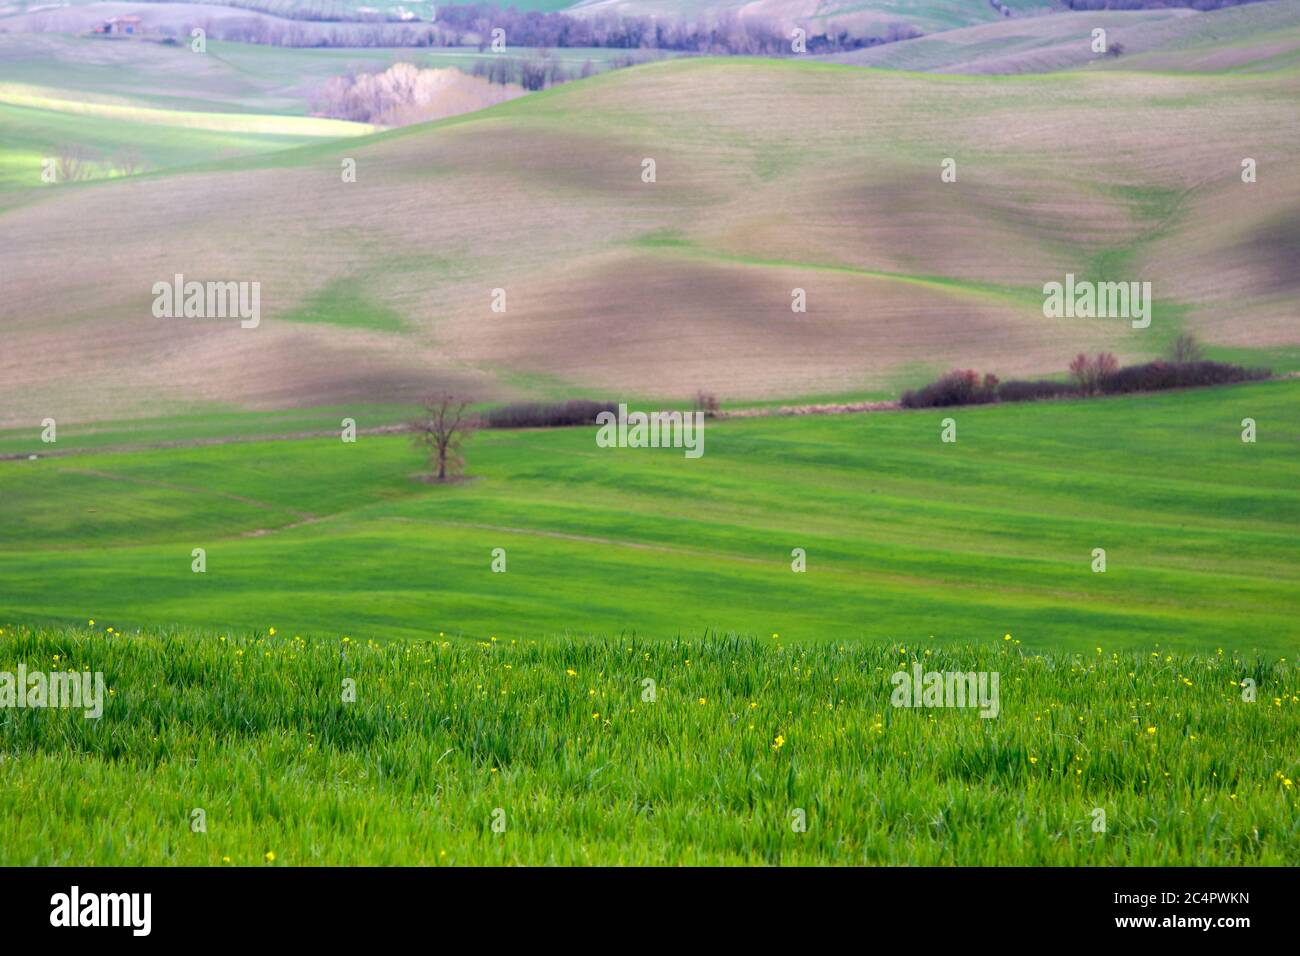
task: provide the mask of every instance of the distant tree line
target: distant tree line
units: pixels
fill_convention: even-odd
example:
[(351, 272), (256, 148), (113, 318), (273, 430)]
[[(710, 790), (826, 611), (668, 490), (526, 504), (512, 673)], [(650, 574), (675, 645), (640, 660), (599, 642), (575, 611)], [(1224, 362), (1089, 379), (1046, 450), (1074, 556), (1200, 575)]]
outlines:
[(1213, 10), (1264, 1), (1262, 0), (1061, 0), (1061, 5), (1068, 9), (1079, 11), (1114, 10), (1138, 10), (1176, 8), (1189, 8), (1201, 11)]
[(348, 22), (315, 22), (250, 16), (245, 18), (223, 20), (207, 18), (197, 18), (175, 27), (167, 25), (159, 26), (154, 32), (166, 38), (177, 38), (188, 43), (194, 28), (202, 28), (209, 39), (272, 46), (302, 48), (345, 48), (436, 47), (462, 45), (458, 38), (432, 24)]
[[(516, 84), (531, 92), (566, 82), (574, 77), (561, 64), (546, 57), (516, 58), (512, 57), (477, 58), (470, 72), (475, 76), (486, 79), (492, 83), (504, 85)], [(584, 69), (586, 75), (594, 74), (594, 66), (588, 63)]]
[[(775, 22), (728, 13), (700, 22), (611, 14), (581, 17), (565, 13), (503, 9), (485, 2), (438, 8), (437, 21), (397, 21), (384, 16), (373, 20), (296, 17), (290, 19), (276, 9), (273, 15), (221, 20), (197, 20), (175, 29), (161, 28), (162, 35), (188, 37), (193, 26), (202, 27), (211, 39), (288, 47), (448, 47), (474, 45), (487, 50), (495, 29), (503, 30), (506, 47), (558, 48), (593, 47), (629, 50), (657, 50), (699, 54), (775, 56), (793, 54), (791, 34)], [(833, 24), (820, 32), (809, 29), (804, 43), (808, 54), (843, 52), (921, 35), (907, 25), (890, 25), (878, 35), (857, 35)], [(236, 0), (241, 7), (258, 10), (257, 0)]]
[[(459, 30), (464, 35), (475, 34), (484, 45), (495, 27), (504, 30), (508, 44), (535, 47), (597, 47), (635, 50), (652, 49), (681, 52), (745, 55), (780, 55), (792, 53), (790, 33), (772, 21), (726, 13), (707, 21), (689, 22), (677, 19), (616, 15), (576, 16), (561, 12), (518, 11), (484, 3), (472, 3), (438, 8), (438, 23), (445, 29)], [(909, 26), (891, 26), (880, 36), (858, 36), (833, 26), (821, 34), (810, 31), (805, 44), (809, 53), (838, 52), (917, 35)]]
[[(591, 60), (586, 60), (579, 70), (567, 69), (562, 62), (552, 59), (544, 49), (539, 55), (523, 57), (503, 56), (482, 57), (475, 60), (469, 71), (472, 75), (486, 79), (493, 84), (518, 85), (529, 91), (535, 91), (593, 75), (600, 70)], [(626, 54), (604, 61), (603, 68), (607, 70), (626, 68), (655, 58), (654, 51), (638, 52)]]

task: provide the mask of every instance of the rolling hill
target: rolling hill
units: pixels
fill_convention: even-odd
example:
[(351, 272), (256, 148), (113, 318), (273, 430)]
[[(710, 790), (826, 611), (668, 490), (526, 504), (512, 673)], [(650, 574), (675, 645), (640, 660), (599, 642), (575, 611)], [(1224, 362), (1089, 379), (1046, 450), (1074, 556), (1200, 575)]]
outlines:
[[(311, 83), (394, 54), (215, 45), (203, 60), (151, 42), (0, 35), (0, 661), (10, 681), (0, 721), (0, 863), (28, 865), (521, 864), (1282, 864), (1296, 860), (1297, 602), (1300, 592), (1300, 377), (1155, 393), (848, 414), (733, 406), (889, 394), (956, 365), (1009, 377), (1060, 373), (1074, 351), (1112, 349), (1124, 360), (1158, 354), (1178, 331), (1195, 330), (1215, 357), (1300, 370), (1299, 69), (1287, 40), (1265, 41), (1260, 22), (1161, 13), (1123, 19), (1127, 29), (1172, 32), (1116, 61), (1036, 75), (958, 75), (801, 60), (683, 58), (619, 70), (434, 123), (381, 131), (309, 115)], [(724, 400), (690, 458), (680, 448), (604, 448), (590, 427), (486, 429), (467, 443), (465, 473), (431, 481), (429, 459), (397, 425), (434, 386), (479, 399), (588, 396), (685, 405), (703, 388)], [(995, 65), (980, 41), (890, 49), (925, 69), (1056, 70), (1077, 26), (1044, 17), (1022, 35), (988, 29), (1007, 59)], [(1153, 320), (1043, 318), (1043, 284), (1067, 276), (1152, 283)], [(258, 284), (260, 322), (161, 316), (153, 292), (178, 277)], [(894, 671), (969, 672), (987, 709), (896, 706)], [(144, 166), (88, 180), (42, 181), (42, 160), (63, 147), (139, 150)], [(28, 697), (25, 672), (82, 671), (107, 692), (88, 714)]]
[[(0, 252), (8, 272), (0, 316), (7, 346), (0, 362), (0, 413), (6, 423), (157, 415), (160, 407), (263, 408), (408, 400), (436, 385), (490, 399), (525, 394), (613, 393), (674, 398), (708, 387), (728, 399), (892, 389), (955, 364), (997, 369), (1001, 375), (1059, 372), (1074, 350), (1112, 348), (1125, 358), (1154, 354), (1180, 326), (1247, 357), (1300, 344), (1294, 310), (1300, 176), (1290, 162), (1300, 138), (1296, 71), (1225, 77), (1100, 73), (988, 79), (880, 72), (823, 63), (732, 60), (679, 60), (618, 71), (441, 123), (165, 173), (22, 192), (0, 216)], [(1120, 320), (1044, 320), (1040, 287), (1067, 274), (1152, 280), (1156, 320), (1143, 332)], [(151, 288), (178, 273), (194, 279), (260, 281), (263, 323), (255, 330), (230, 322), (154, 318)], [(1241, 183), (1242, 156), (1259, 162), (1259, 182)], [(791, 314), (791, 289), (807, 290), (808, 314)], [(957, 159), (958, 182), (939, 181), (944, 157)], [(494, 288), (508, 291), (504, 315), (489, 310)], [(341, 182), (342, 160), (357, 160), (357, 183)], [(657, 182), (642, 183), (642, 159), (656, 159)]]
[[(1181, 8), (1135, 11), (1060, 12), (1047, 16), (999, 21), (842, 54), (825, 56), (826, 61), (893, 69), (985, 74), (1036, 73), (1090, 67), (1128, 71), (1137, 69), (1164, 72), (1254, 71), (1300, 64), (1300, 1), (1272, 0), (1268, 2), (1199, 13)], [(1109, 45), (1119, 44), (1125, 52), (1116, 58), (1093, 53), (1091, 37), (1095, 28), (1105, 28)]]

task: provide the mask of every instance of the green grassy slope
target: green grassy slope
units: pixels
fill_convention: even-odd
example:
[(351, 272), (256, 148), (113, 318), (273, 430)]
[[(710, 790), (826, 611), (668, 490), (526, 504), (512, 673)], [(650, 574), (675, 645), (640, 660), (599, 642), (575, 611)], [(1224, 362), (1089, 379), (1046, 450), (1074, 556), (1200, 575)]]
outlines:
[(372, 131), (372, 126), (307, 118), (307, 100), (314, 79), (344, 73), (358, 58), (331, 57), (319, 51), (280, 51), (280, 55), (256, 58), (261, 68), (242, 63), (238, 48), (214, 42), (208, 54), (199, 58), (187, 49), (135, 42), (112, 43), (83, 37), (0, 33), (0, 121), (6, 131), (0, 146), (0, 203), (11, 204), (41, 194), (43, 163), (74, 147), (86, 153), (95, 179), (117, 175), (123, 153), (134, 153), (136, 172), (150, 172), (298, 146), (325, 138), (340, 139)]
[[(85, 36), (0, 33), (0, 118), (6, 134), (0, 144), (0, 191), (11, 193), (0, 200), (9, 204), (41, 187), (42, 162), (70, 146), (79, 146), (97, 158), (96, 178), (113, 174), (114, 157), (129, 149), (137, 153), (139, 170), (152, 172), (298, 146), (325, 138), (344, 139), (374, 130), (370, 126), (309, 117), (319, 88), (331, 77), (382, 70), (399, 61), (427, 68), (459, 67), (468, 72), (475, 61), (491, 55), (474, 49), (333, 49), (273, 47), (212, 41), (201, 58), (185, 48), (142, 42), (110, 42)], [(571, 49), (547, 53), (576, 75), (589, 60), (597, 70), (625, 51)]]
[(0, 92), (0, 121), (5, 127), (5, 139), (0, 154), (0, 189), (11, 194), (4, 198), (12, 202), (14, 194), (30, 191), (34, 184), (41, 184), (45, 160), (56, 160), (66, 147), (76, 145), (88, 150), (96, 177), (117, 175), (116, 158), (124, 151), (133, 150), (144, 168), (157, 169), (195, 164), (223, 156), (245, 155), (260, 151), (286, 148), (308, 142), (312, 137), (285, 133), (267, 133), (193, 129), (181, 124), (135, 123), (117, 118), (79, 116), (64, 110), (17, 105), (6, 102)]
[[(0, 84), (25, 84), (55, 88), (90, 99), (121, 97), (140, 104), (173, 109), (304, 115), (311, 111), (313, 94), (326, 79), (352, 73), (381, 71), (396, 62), (408, 62), (423, 67), (461, 66), (469, 72), (474, 62), (494, 55), (474, 48), (303, 48), (209, 41), (205, 55), (197, 56), (186, 47), (144, 42), (114, 42), (82, 36), (55, 34), (0, 34)], [(549, 56), (577, 73), (588, 59), (597, 67), (628, 52), (623, 50), (568, 48), (547, 51)], [(511, 55), (531, 55), (534, 51), (521, 48)]]
[[(402, 437), (363, 436), (355, 446), (328, 439), (0, 462), (6, 518), (0, 529), (0, 620), (71, 622), (92, 618), (117, 626), (277, 627), (286, 633), (424, 637), (434, 633), (517, 639), (634, 632), (656, 639), (717, 629), (810, 642), (852, 640), (957, 643), (1011, 630), (1030, 648), (1228, 647), (1294, 656), (1298, 650), (1294, 611), (1300, 591), (1296, 381), (1156, 396), (958, 410), (958, 443), (939, 443), (940, 411), (731, 421), (708, 426), (704, 457), (687, 461), (679, 450), (598, 450), (591, 429), (482, 433), (471, 450), (473, 481), (439, 488), (411, 480), (422, 464)], [(1249, 416), (1259, 422), (1260, 443), (1242, 444), (1239, 422)], [(207, 573), (191, 573), (191, 549), (206, 548)], [(808, 572), (791, 572), (791, 549), (807, 549)], [(1107, 550), (1107, 573), (1091, 573), (1092, 549)], [(489, 570), (494, 547), (507, 550), (507, 573)]]

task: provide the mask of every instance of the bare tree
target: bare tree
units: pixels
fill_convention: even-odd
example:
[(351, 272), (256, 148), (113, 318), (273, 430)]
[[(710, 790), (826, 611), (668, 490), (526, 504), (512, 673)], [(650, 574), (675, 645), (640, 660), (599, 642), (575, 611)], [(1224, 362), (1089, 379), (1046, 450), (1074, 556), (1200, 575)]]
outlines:
[(705, 418), (715, 418), (719, 411), (719, 403), (717, 397), (712, 393), (702, 390), (698, 390), (696, 395), (694, 405), (695, 410), (704, 413)]
[(1189, 333), (1181, 333), (1172, 340), (1167, 350), (1167, 356), (1172, 363), (1179, 364), (1184, 364), (1202, 361), (1204, 357), (1203, 348), (1195, 336)]
[(430, 396), (422, 404), (423, 411), (420, 418), (411, 422), (413, 445), (429, 454), (431, 471), (436, 471), (436, 480), (445, 482), (449, 473), (458, 473), (464, 466), (461, 448), (479, 426), (477, 419), (471, 414), (469, 401), (447, 394)]
[(92, 170), (89, 153), (82, 147), (78, 145), (65, 145), (59, 148), (56, 160), (56, 173), (58, 182), (74, 182), (90, 178)]
[(1099, 384), (1117, 372), (1119, 367), (1118, 360), (1112, 353), (1106, 352), (1102, 352), (1097, 355), (1094, 361), (1094, 367), (1096, 380)]
[(142, 167), (141, 157), (138, 148), (134, 146), (129, 146), (115, 152), (112, 162), (121, 176), (131, 176), (141, 171)]
[(1118, 363), (1113, 353), (1103, 352), (1097, 354), (1095, 358), (1089, 358), (1085, 353), (1079, 353), (1069, 366), (1069, 370), (1083, 395), (1094, 395), (1099, 391), (1104, 380), (1115, 373), (1118, 368)]

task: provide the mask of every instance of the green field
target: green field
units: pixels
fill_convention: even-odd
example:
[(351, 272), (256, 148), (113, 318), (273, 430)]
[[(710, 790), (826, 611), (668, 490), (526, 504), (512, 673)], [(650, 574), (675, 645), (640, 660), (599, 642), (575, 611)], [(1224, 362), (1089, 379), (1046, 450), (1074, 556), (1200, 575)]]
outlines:
[[(1118, 653), (1110, 646), (1037, 655), (1001, 635), (951, 649), (921, 644), (792, 644), (781, 638), (646, 640), (368, 642), (184, 631), (109, 634), (97, 628), (3, 629), (0, 663), (104, 672), (107, 687), (102, 720), (70, 710), (0, 710), (0, 865), (605, 864), (1294, 864), (1300, 856), (1295, 740), (1300, 731), (1300, 675), (1294, 662), (1266, 663), (1233, 654)], [(973, 709), (894, 709), (889, 675), (917, 661), (926, 669), (998, 672), (1000, 715), (985, 721)], [(1247, 704), (1238, 683), (1255, 680), (1259, 699)]]
[(39, 88), (22, 90), (0, 84), (0, 122), (5, 128), (5, 143), (0, 153), (0, 190), (17, 194), (28, 193), (42, 183), (43, 162), (58, 157), (69, 143), (83, 148), (92, 167), (91, 178), (101, 179), (123, 174), (115, 165), (123, 150), (135, 150), (140, 171), (151, 171), (302, 145), (323, 137), (355, 136), (371, 131), (371, 126), (295, 116), (280, 117), (173, 110), (110, 104), (99, 106), (60, 100)]
[[(329, 438), (80, 455), (0, 462), (0, 492), (7, 514), (0, 528), (0, 621), (72, 624), (92, 617), (114, 626), (271, 627), (306, 636), (552, 639), (559, 636), (635, 634), (658, 640), (715, 630), (752, 635), (779, 633), (803, 645), (847, 640), (960, 643), (1012, 630), (1032, 650), (1173, 647), (1206, 652), (1221, 647), (1295, 657), (1300, 570), (1295, 542), (1300, 526), (1300, 383), (1287, 381), (1156, 396), (937, 411), (720, 421), (707, 427), (704, 457), (689, 461), (680, 450), (598, 449), (591, 428), (480, 433), (471, 446), (468, 482), (441, 487), (415, 481), (423, 462), (402, 436), (362, 435), (355, 445)], [(957, 444), (940, 443), (940, 420), (950, 413), (958, 423)], [(1256, 419), (1261, 441), (1242, 443), (1239, 422)], [(207, 572), (191, 572), (192, 549), (206, 549)], [(808, 572), (791, 571), (793, 548), (806, 549)], [(489, 570), (494, 548), (506, 549), (507, 572)], [(1093, 548), (1107, 551), (1106, 573), (1091, 572)], [(28, 450), (46, 451), (32, 430)]]

